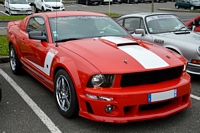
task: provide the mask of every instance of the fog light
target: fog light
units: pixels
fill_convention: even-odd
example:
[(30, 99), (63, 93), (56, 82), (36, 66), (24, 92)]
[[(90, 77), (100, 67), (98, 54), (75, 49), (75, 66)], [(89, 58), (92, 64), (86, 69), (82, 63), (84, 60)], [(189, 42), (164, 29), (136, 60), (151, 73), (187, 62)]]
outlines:
[(91, 99), (96, 99), (97, 101), (98, 97), (94, 95), (86, 94), (86, 98), (87, 97)]
[(114, 105), (110, 105), (110, 104), (106, 106), (105, 109), (106, 114), (107, 113), (111, 113), (113, 111), (114, 107)]
[(114, 99), (111, 97), (102, 96), (98, 96), (87, 94), (86, 93), (86, 97), (87, 97), (91, 99), (99, 100), (112, 101)]

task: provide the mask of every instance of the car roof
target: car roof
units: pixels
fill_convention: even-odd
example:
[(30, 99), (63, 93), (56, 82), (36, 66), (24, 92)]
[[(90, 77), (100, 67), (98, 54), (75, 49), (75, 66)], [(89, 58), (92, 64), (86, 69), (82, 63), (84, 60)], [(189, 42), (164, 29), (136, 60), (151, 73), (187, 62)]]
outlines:
[(128, 17), (137, 16), (135, 17), (139, 16), (137, 17), (143, 17), (143, 18), (147, 16), (154, 15), (162, 15), (160, 14), (169, 15), (174, 15), (176, 14), (166, 13), (150, 12), (141, 12), (139, 13), (134, 13), (125, 15), (122, 17)]
[(102, 13), (98, 13), (85, 11), (56, 11), (58, 12), (54, 11), (56, 12), (45, 12), (34, 14), (37, 15), (44, 15), (44, 13), (47, 17), (51, 18), (55, 17), (70, 16), (108, 16)]

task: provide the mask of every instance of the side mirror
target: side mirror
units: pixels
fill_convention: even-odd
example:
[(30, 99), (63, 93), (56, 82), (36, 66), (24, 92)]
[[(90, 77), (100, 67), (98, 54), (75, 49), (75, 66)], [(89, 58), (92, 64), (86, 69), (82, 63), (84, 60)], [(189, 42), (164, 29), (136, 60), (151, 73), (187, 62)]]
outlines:
[(42, 31), (30, 31), (28, 34), (29, 38), (32, 39), (44, 41), (47, 41), (47, 38)]
[(135, 29), (134, 32), (136, 34), (141, 34), (143, 37), (145, 34), (145, 33), (144, 29)]
[(192, 23), (192, 25), (197, 26), (198, 24), (197, 20), (194, 20)]
[(193, 32), (196, 26), (192, 26), (192, 29), (191, 29)]

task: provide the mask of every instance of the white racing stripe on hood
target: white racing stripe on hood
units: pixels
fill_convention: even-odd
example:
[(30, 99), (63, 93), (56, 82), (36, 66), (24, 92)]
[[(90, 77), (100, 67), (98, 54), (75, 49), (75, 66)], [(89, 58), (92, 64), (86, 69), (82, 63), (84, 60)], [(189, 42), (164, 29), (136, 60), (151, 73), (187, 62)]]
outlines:
[(120, 37), (100, 37), (103, 39), (117, 44), (126, 43), (137, 43), (135, 41), (124, 38)]
[(157, 55), (150, 51), (140, 46), (136, 45), (129, 45), (127, 46), (119, 46), (118, 48), (125, 52), (131, 56), (139, 62), (144, 68), (148, 69), (164, 67), (165, 67), (170, 65)]

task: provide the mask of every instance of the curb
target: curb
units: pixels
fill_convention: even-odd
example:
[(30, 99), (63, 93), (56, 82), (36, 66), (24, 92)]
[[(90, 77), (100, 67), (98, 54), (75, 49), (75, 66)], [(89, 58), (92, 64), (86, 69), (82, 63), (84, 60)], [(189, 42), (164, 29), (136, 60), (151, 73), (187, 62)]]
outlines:
[(177, 9), (167, 8), (159, 8), (158, 10), (164, 11), (168, 11), (181, 12), (192, 12), (189, 10), (183, 9), (185, 10), (181, 9)]
[(0, 63), (5, 63), (9, 62), (9, 56), (0, 56)]

